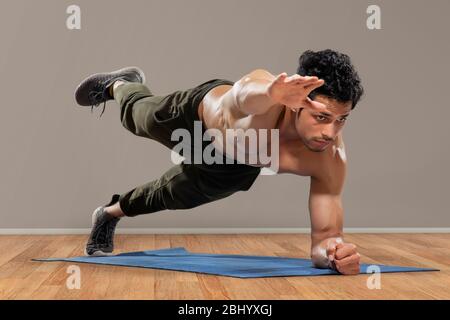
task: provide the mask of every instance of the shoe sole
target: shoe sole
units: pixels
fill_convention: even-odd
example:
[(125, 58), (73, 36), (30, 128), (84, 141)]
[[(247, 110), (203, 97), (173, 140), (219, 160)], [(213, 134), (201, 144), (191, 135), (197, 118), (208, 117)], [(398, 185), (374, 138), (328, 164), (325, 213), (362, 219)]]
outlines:
[[(85, 256), (94, 257), (108, 256), (112, 256), (115, 255), (111, 252), (112, 253), (102, 251), (100, 250), (95, 251), (91, 254), (88, 253), (85, 246), (84, 252)], [(92, 225), (93, 227), (96, 221), (97, 221), (98, 215), (99, 215), (101, 211), (100, 209), (104, 207), (97, 207), (99, 208), (95, 209), (92, 215)]]
[(85, 256), (90, 257), (99, 257), (114, 256), (114, 254), (112, 253), (106, 253), (100, 250), (95, 251), (91, 254), (88, 254), (85, 248), (84, 251)]
[(90, 104), (84, 103), (80, 103), (78, 98), (77, 100), (79, 90), (80, 91), (82, 91), (83, 87), (88, 83), (95, 78), (99, 77), (114, 76), (118, 76), (126, 74), (133, 72), (137, 73), (140, 77), (142, 81), (139, 83), (145, 84), (146, 79), (144, 73), (140, 68), (136, 67), (126, 67), (124, 68), (110, 72), (106, 72), (93, 74), (82, 80), (75, 90), (75, 99), (80, 106), (91, 106)]

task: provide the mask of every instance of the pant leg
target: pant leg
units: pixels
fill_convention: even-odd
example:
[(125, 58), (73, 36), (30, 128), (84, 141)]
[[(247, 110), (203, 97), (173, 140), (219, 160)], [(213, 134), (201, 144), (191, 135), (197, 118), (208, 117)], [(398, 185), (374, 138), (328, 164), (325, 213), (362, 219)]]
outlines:
[[(176, 91), (166, 96), (155, 96), (147, 86), (139, 83), (125, 83), (114, 90), (114, 97), (120, 106), (120, 115), (123, 126), (135, 135), (156, 140), (171, 149), (179, 142), (170, 140), (171, 132), (177, 128), (188, 128), (183, 108), (188, 103), (187, 99), (189, 91)], [(167, 209), (175, 210), (192, 208), (212, 200), (200, 188), (193, 165), (182, 163), (172, 167), (159, 178), (139, 186), (123, 194), (113, 196), (116, 202), (119, 201), (122, 211), (128, 216), (134, 216), (147, 213), (151, 213)]]
[(239, 191), (247, 191), (254, 182), (259, 174), (260, 168), (247, 169), (244, 171), (240, 169), (225, 169), (209, 171), (195, 164), (187, 164), (183, 162), (172, 167), (163, 174), (160, 178), (144, 184), (133, 189), (123, 194), (113, 196), (114, 202), (119, 201), (120, 206), (125, 215), (131, 217), (143, 214), (151, 213), (167, 209), (170, 210), (189, 209), (204, 204), (225, 198)]
[(113, 96), (120, 106), (120, 115), (123, 126), (135, 135), (145, 137), (157, 141), (171, 149), (180, 142), (172, 140), (172, 134), (174, 130), (180, 128), (192, 131), (193, 125), (191, 119), (190, 111), (187, 107), (191, 105), (191, 101), (190, 96), (192, 89), (186, 90), (179, 90), (163, 96), (155, 96), (146, 85), (138, 83), (126, 83), (116, 88)]
[(161, 102), (166, 97), (162, 96), (155, 96), (147, 86), (139, 83), (126, 83), (114, 89), (114, 98), (120, 106), (120, 115), (121, 121), (124, 127), (134, 134), (143, 137), (152, 138), (150, 125), (154, 110), (151, 108)]
[(151, 213), (167, 209), (171, 210), (188, 209), (213, 201), (224, 198), (232, 193), (218, 192), (211, 194), (212, 190), (206, 193), (207, 186), (204, 182), (200, 181), (201, 177), (197, 172), (197, 169), (194, 164), (186, 164), (183, 162), (172, 167), (163, 174), (160, 178), (144, 184), (133, 189), (123, 194), (114, 196), (119, 203), (121, 208), (125, 215), (131, 217), (143, 214)]
[[(147, 213), (151, 213), (167, 209), (174, 210), (191, 208), (226, 197), (238, 191), (247, 191), (258, 176), (260, 169), (244, 165), (205, 165), (187, 164), (183, 162), (181, 164), (173, 166), (158, 179), (151, 181), (120, 195), (114, 195), (113, 198), (119, 201), (123, 212), (128, 216), (134, 216)], [(156, 140), (172, 149), (177, 142), (170, 140), (171, 133), (176, 128), (187, 128), (192, 134), (192, 128), (190, 124), (196, 117), (195, 110), (188, 109), (192, 106), (191, 96), (192, 90), (178, 91), (165, 96), (155, 96), (145, 85), (137, 83), (127, 83), (118, 87), (114, 93), (115, 100), (121, 105), (121, 119), (123, 126), (136, 135)]]

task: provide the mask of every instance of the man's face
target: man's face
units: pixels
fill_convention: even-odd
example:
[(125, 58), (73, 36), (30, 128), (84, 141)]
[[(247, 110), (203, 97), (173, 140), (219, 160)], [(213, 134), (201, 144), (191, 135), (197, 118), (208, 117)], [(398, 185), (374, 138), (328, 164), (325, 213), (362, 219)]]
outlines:
[(350, 112), (352, 104), (351, 101), (344, 103), (340, 102), (325, 96), (317, 95), (314, 100), (325, 105), (327, 109), (315, 110), (308, 108), (303, 108), (296, 113), (296, 119), (295, 124), (297, 132), (305, 145), (310, 151), (317, 152), (321, 152), (327, 149), (336, 138), (344, 127), (346, 119)]

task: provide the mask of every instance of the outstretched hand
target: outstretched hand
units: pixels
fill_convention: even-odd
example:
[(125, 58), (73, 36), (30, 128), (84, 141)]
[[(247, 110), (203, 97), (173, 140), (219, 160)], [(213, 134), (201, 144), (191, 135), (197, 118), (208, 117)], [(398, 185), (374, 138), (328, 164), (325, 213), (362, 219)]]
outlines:
[(324, 104), (311, 100), (308, 96), (313, 90), (323, 85), (325, 81), (315, 76), (301, 76), (297, 74), (288, 77), (287, 73), (283, 72), (274, 79), (272, 83), (269, 85), (268, 92), (270, 98), (277, 103), (283, 104), (292, 109), (296, 109), (304, 107), (315, 109), (317, 110), (326, 108)]

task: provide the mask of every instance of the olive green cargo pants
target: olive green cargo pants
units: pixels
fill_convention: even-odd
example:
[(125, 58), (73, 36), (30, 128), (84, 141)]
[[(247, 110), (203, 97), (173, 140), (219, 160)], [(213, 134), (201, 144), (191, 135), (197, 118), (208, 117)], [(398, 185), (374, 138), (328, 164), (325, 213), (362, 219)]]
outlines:
[[(243, 164), (234, 160), (232, 165), (227, 163), (226, 157), (220, 154), (224, 163), (207, 164), (203, 161), (199, 164), (191, 158), (171, 167), (159, 178), (139, 186), (123, 194), (114, 194), (108, 206), (118, 201), (122, 210), (126, 216), (133, 216), (165, 210), (187, 209), (224, 198), (238, 191), (247, 191), (255, 181), (260, 172), (260, 168)], [(114, 93), (114, 98), (120, 106), (120, 115), (123, 126), (135, 135), (148, 138), (159, 142), (171, 149), (180, 142), (171, 140), (172, 131), (180, 127), (188, 130), (192, 137), (191, 146), (191, 155), (195, 153), (194, 128), (194, 121), (200, 121), (197, 111), (199, 104), (208, 91), (216, 86), (226, 84), (233, 85), (233, 82), (222, 79), (214, 79), (187, 90), (180, 90), (164, 96), (157, 96), (152, 93), (147, 86), (137, 83), (126, 83), (118, 87)], [(197, 141), (203, 150), (211, 141)], [(206, 129), (202, 122), (201, 126), (203, 135)]]

